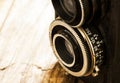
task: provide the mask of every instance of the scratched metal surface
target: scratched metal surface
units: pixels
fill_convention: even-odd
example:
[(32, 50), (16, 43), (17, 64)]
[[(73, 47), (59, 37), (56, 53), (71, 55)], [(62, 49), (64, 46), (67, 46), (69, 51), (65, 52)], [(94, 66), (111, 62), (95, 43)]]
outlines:
[(54, 11), (50, 1), (52, 0), (0, 0), (0, 83), (43, 83), (42, 79), (45, 77), (47, 72), (53, 67), (56, 62), (56, 59), (51, 50), (49, 42), (49, 37), (48, 32), (50, 23), (53, 21), (54, 17)]

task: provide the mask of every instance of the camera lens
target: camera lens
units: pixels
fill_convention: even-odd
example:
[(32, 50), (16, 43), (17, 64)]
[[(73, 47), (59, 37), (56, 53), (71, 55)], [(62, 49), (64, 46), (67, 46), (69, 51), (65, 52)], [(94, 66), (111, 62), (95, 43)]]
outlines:
[(90, 6), (88, 0), (52, 0), (53, 5), (57, 15), (58, 16), (64, 20), (64, 21), (70, 25), (75, 27), (80, 26), (84, 23), (84, 22), (89, 16)]
[(98, 28), (92, 29), (95, 27), (81, 28), (73, 28), (66, 23), (60, 20), (55, 20), (55, 21), (51, 23), (50, 30), (50, 39), (52, 48), (62, 67), (69, 73), (73, 75), (78, 77), (83, 76), (87, 76), (91, 74), (94, 76), (96, 76), (98, 74), (99, 68), (103, 62), (104, 57), (105, 53), (105, 47), (103, 38)]
[(94, 25), (94, 23), (96, 23), (105, 15), (107, 7), (105, 6), (107, 6), (105, 0), (99, 1), (101, 0), (52, 0), (52, 3), (54, 7), (56, 14), (56, 16), (58, 16), (63, 20), (70, 25), (75, 28), (79, 27), (83, 25)]

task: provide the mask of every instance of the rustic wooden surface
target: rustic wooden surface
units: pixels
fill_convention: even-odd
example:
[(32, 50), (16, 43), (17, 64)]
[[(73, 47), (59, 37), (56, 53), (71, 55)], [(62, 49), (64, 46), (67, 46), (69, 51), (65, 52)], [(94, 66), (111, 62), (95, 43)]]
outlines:
[(51, 49), (49, 41), (49, 26), (52, 21), (53, 21), (54, 17), (54, 10), (51, 3), (51, 0), (0, 0), (0, 83), (78, 83), (84, 83), (67, 74), (66, 73), (57, 62), (57, 61)]

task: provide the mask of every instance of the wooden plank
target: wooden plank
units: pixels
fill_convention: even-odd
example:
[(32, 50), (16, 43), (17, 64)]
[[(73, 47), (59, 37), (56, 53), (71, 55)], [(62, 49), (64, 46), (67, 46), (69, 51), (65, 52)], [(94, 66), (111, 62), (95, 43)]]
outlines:
[(12, 7), (14, 2), (14, 0), (1, 0), (0, 3), (0, 30), (3, 28), (4, 24), (8, 17), (10, 12), (11, 12)]
[(53, 54), (49, 44), (49, 38), (48, 32), (50, 23), (51, 23), (54, 18), (54, 11), (51, 4), (49, 0), (5, 0), (1, 0), (0, 7), (0, 32), (0, 83), (41, 83), (44, 76), (54, 65), (56, 61), (56, 59)]

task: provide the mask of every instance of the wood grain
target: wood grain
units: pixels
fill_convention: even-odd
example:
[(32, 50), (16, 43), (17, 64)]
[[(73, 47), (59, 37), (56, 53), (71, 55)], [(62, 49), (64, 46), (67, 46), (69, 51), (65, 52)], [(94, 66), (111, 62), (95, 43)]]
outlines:
[(54, 17), (54, 11), (51, 4), (50, 0), (1, 0), (0, 3), (0, 83), (41, 83), (44, 76), (50, 69), (52, 69), (57, 60), (56, 59), (53, 54), (49, 44), (49, 26), (52, 21), (53, 21)]

